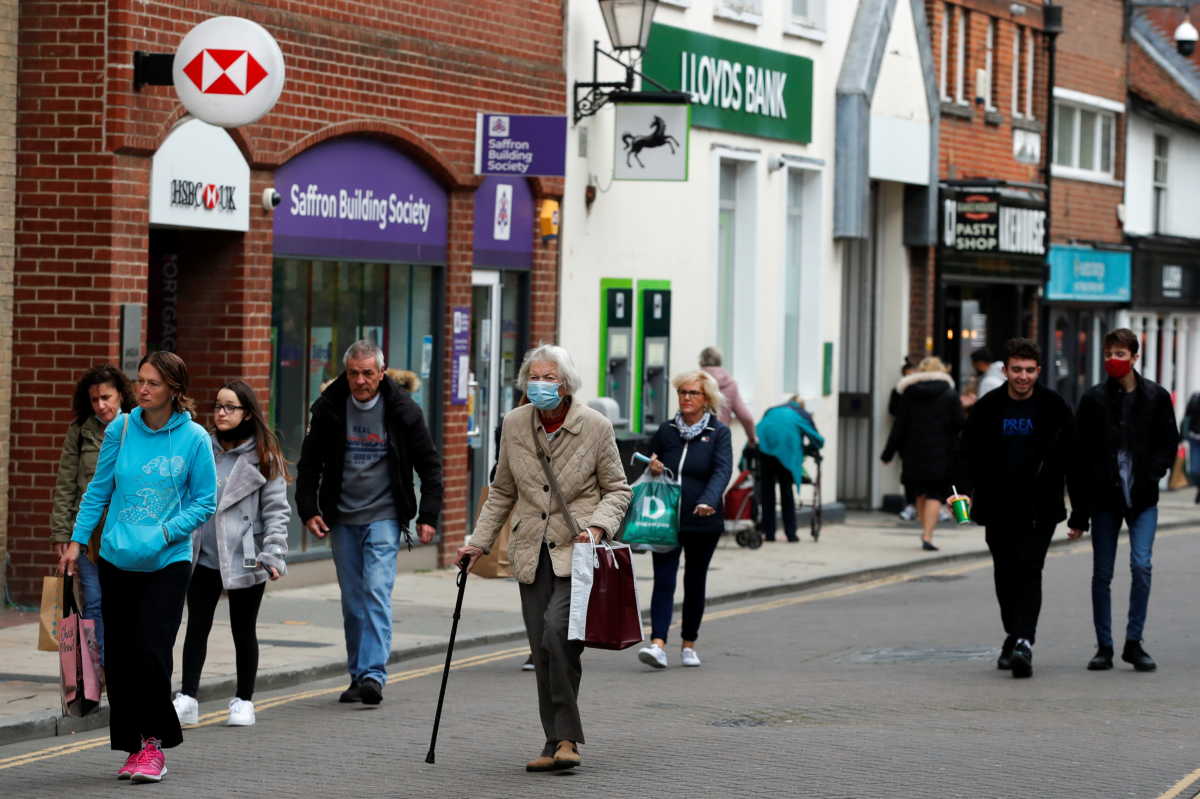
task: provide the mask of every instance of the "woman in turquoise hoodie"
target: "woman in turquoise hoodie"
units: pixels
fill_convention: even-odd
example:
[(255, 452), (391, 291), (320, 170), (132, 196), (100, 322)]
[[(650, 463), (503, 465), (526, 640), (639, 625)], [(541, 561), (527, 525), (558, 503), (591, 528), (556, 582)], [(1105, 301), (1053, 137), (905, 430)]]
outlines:
[(184, 361), (172, 352), (153, 352), (140, 361), (135, 393), (138, 405), (131, 413), (120, 415), (107, 426), (94, 477), (82, 498), (71, 539), (59, 567), (74, 575), (79, 554), (107, 509), (98, 559), (105, 627), (105, 669), (110, 708), (111, 749), (130, 753), (117, 777), (138, 782), (159, 782), (167, 771), (162, 750), (179, 745), (183, 738), (171, 696), (172, 649), (181, 620), (191, 567), (193, 534), (215, 511), (216, 471), (208, 432), (192, 419), (194, 403), (187, 395), (188, 373)]

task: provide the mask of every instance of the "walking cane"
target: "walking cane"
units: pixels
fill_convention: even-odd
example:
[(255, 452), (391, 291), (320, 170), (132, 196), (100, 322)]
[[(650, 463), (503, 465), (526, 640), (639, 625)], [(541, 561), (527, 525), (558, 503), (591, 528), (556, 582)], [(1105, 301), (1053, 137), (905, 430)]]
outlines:
[(425, 762), (431, 764), (435, 763), (435, 751), (437, 737), (451, 662), (458, 623), (460, 618), (463, 599), (470, 561), (469, 557), (465, 556), (456, 564), (461, 569), (456, 579), (458, 590), (441, 684), (432, 732), (430, 747)]

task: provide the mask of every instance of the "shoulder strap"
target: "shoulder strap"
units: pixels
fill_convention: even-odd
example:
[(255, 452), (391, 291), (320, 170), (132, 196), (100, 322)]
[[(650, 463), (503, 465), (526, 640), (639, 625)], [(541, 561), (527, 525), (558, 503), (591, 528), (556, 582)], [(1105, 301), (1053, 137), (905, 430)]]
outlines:
[(537, 425), (537, 413), (534, 409), (531, 415), (531, 421), (533, 440), (538, 454), (538, 458), (553, 494), (559, 505), (560, 510), (570, 525), (574, 534), (578, 533), (580, 529), (569, 509), (561, 492), (555, 475), (551, 466), (551, 459), (542, 444), (541, 437)]

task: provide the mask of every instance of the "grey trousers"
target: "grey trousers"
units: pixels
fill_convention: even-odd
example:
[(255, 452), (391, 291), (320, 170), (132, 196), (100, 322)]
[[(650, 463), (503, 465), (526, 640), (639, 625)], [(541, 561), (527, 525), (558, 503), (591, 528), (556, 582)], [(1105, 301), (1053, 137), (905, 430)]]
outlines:
[(557, 742), (563, 740), (584, 743), (584, 737), (577, 705), (578, 691), (582, 674), (581, 657), (583, 646), (581, 642), (567, 640), (571, 589), (571, 579), (555, 576), (548, 550), (542, 545), (534, 582), (520, 585), (522, 612), (531, 650), (537, 684), (540, 715), (546, 738), (544, 754), (553, 755)]

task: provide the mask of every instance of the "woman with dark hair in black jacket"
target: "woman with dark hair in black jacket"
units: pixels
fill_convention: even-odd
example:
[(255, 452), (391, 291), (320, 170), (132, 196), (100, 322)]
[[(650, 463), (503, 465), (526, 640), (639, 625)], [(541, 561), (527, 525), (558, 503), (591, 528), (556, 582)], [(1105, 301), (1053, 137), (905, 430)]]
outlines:
[(953, 470), (957, 456), (959, 434), (966, 420), (959, 396), (943, 362), (934, 356), (922, 360), (915, 373), (900, 381), (897, 388), (901, 395), (901, 400), (892, 430), (881, 458), (887, 464), (899, 452), (903, 463), (902, 481), (916, 496), (917, 513), (922, 525), (922, 549), (935, 552), (938, 548), (931, 542), (943, 503), (950, 493)]
[(716, 380), (703, 370), (678, 375), (672, 382), (678, 394), (679, 411), (672, 421), (661, 424), (649, 443), (653, 456), (648, 468), (656, 476), (668, 468), (681, 482), (681, 501), (679, 511), (679, 546), (665, 553), (653, 552), (654, 582), (651, 605), (652, 624), (651, 645), (639, 650), (639, 660), (654, 668), (666, 668), (667, 658), (664, 649), (671, 621), (680, 555), (685, 555), (681, 662), (683, 666), (701, 666), (695, 647), (704, 608), (708, 567), (723, 529), (722, 498), (732, 473), (731, 431), (715, 417), (722, 400)]

